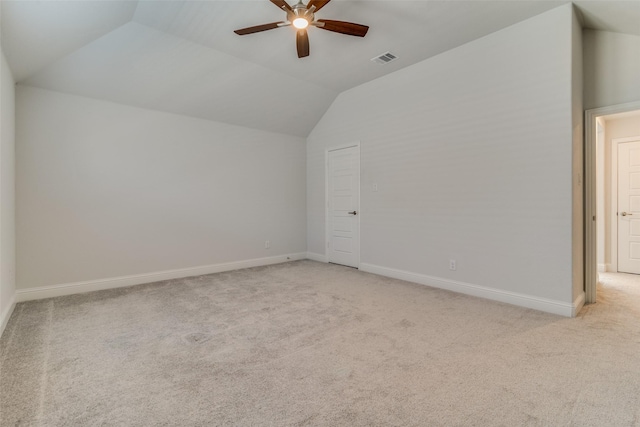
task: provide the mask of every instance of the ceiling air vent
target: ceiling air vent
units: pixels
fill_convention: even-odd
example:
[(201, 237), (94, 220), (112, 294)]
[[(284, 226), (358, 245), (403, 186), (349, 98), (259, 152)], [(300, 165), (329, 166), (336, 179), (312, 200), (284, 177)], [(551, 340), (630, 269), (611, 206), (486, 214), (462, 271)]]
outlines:
[(397, 59), (397, 57), (391, 53), (387, 52), (379, 56), (372, 58), (371, 61), (382, 64), (385, 64), (393, 61)]

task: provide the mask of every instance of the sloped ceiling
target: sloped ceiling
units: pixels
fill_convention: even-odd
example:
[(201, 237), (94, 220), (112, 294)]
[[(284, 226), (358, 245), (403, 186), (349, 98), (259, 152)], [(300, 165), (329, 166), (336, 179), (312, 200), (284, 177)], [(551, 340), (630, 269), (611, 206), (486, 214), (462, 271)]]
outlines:
[[(370, 31), (364, 39), (329, 32), (314, 28), (309, 30), (311, 56), (298, 60), (295, 48), (295, 33), (290, 27), (240, 37), (233, 33), (234, 29), (283, 20), (285, 14), (267, 0), (253, 1), (117, 1), (54, 1), (2, 0), (2, 46), (15, 78), (21, 84), (142, 107), (303, 137), (308, 134), (340, 92), (415, 63), (558, 6), (567, 1), (510, 0), (488, 1), (356, 1), (334, 0), (317, 14), (317, 18), (336, 19), (370, 25)], [(640, 1), (577, 1), (586, 27), (640, 35)], [(394, 53), (400, 59), (385, 66), (369, 60), (387, 51)]]

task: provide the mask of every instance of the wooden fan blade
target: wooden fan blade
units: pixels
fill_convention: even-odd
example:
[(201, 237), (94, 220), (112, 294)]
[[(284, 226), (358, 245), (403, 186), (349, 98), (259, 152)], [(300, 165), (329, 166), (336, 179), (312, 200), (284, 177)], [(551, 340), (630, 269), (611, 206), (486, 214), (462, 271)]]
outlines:
[(307, 5), (307, 9), (309, 9), (313, 6), (315, 6), (315, 11), (314, 9), (313, 14), (322, 8), (332, 0), (310, 0), (308, 4)]
[(289, 11), (292, 11), (292, 9), (290, 5), (286, 2), (283, 0), (270, 0), (270, 1), (281, 9), (285, 9)]
[(309, 56), (309, 43), (308, 34), (305, 28), (297, 31), (297, 35), (296, 37), (298, 57), (301, 58)]
[(367, 34), (369, 27), (364, 25), (353, 23), (341, 21), (319, 19), (316, 21), (325, 25), (316, 27), (326, 30), (335, 32), (354, 36), (363, 37)]
[(273, 29), (277, 28), (285, 22), (276, 22), (241, 29), (233, 31), (239, 35), (246, 35)]

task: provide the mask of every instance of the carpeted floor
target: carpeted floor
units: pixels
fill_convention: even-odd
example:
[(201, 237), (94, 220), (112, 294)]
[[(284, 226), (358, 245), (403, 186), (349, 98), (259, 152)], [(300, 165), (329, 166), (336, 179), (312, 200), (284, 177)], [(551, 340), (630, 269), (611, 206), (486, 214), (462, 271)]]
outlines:
[(223, 425), (256, 426), (568, 426), (640, 426), (640, 278), (631, 275), (603, 274), (598, 303), (585, 307), (577, 318), (570, 319), (367, 274), (353, 269), (309, 261), (298, 262), (18, 304), (0, 343), (0, 426), (33, 426), (200, 426)]

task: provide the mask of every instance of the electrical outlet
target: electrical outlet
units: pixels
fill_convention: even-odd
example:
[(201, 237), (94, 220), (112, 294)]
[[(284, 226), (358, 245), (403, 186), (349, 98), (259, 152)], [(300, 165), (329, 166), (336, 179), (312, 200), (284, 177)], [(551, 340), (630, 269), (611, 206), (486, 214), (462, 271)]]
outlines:
[(268, 240), (266, 240), (264, 245), (265, 249), (269, 249), (270, 247), (270, 241)]
[(457, 265), (456, 260), (452, 259), (450, 259), (449, 262), (449, 269), (453, 271), (455, 271), (457, 269)]
[(377, 192), (378, 190), (378, 185), (377, 183), (373, 183), (372, 188), (373, 188), (373, 192)]

